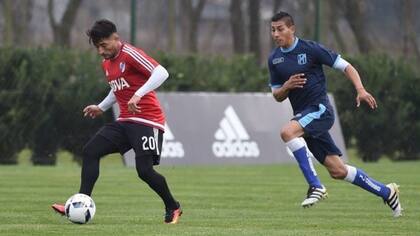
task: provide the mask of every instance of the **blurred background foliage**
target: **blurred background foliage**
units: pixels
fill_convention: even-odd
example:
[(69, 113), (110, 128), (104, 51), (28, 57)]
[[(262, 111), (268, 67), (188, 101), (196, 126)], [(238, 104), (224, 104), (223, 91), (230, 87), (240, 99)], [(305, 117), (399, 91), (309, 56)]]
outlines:
[(269, 92), (266, 58), (274, 46), (270, 34), (270, 17), (279, 10), (289, 12), (295, 19), (297, 37), (315, 40), (340, 53), (358, 69), (365, 85), (376, 98), (379, 105), (377, 110), (371, 111), (365, 106), (355, 108), (355, 92), (351, 84), (341, 72), (326, 68), (328, 89), (334, 95), (347, 147), (357, 151), (358, 156), (364, 161), (375, 161), (384, 157), (394, 160), (419, 159), (420, 125), (420, 70), (419, 66), (420, 56), (420, 22), (415, 17), (420, 8), (420, 1), (408, 0), (176, 0), (103, 0), (99, 1), (71, 0), (0, 0), (0, 105), (0, 164), (17, 164), (16, 154), (21, 150), (30, 150), (32, 163), (36, 165), (51, 165), (55, 163), (57, 151), (68, 151), (79, 161), (82, 146), (99, 127), (113, 118), (110, 112), (97, 120), (82, 119), (82, 110), (85, 105), (99, 102), (107, 94), (108, 88), (99, 64), (101, 60), (94, 52), (84, 33), (96, 19), (106, 18), (115, 22), (122, 39), (140, 47), (153, 56), (170, 71), (171, 78), (161, 87), (160, 91), (264, 92)]
[[(83, 146), (87, 141), (104, 123), (112, 120), (112, 112), (107, 112), (103, 117), (94, 120), (82, 118), (82, 109), (89, 104), (95, 104), (103, 99), (109, 90), (100, 67), (100, 58), (94, 53), (53, 47), (52, 48), (20, 49), (0, 48), (0, 101), (0, 162), (4, 164), (15, 164), (17, 153), (25, 148), (32, 150), (31, 162), (36, 165), (55, 165), (57, 150), (70, 151), (78, 161)], [(420, 158), (420, 147), (416, 141), (420, 140), (420, 105), (420, 80), (413, 67), (401, 60), (384, 55), (363, 55), (347, 58), (358, 69), (368, 90), (376, 97), (379, 108), (373, 111), (363, 104), (360, 108), (356, 108), (354, 88), (341, 72), (326, 68), (329, 91), (334, 95), (347, 146), (356, 149), (363, 161), (376, 161), (382, 157), (388, 157), (393, 160), (411, 160)], [(251, 55), (239, 55), (228, 59), (221, 57), (205, 57), (197, 54), (177, 55), (160, 52), (153, 56), (169, 70), (170, 78), (158, 91), (206, 91), (229, 92), (268, 92), (268, 72), (266, 68), (259, 65)]]

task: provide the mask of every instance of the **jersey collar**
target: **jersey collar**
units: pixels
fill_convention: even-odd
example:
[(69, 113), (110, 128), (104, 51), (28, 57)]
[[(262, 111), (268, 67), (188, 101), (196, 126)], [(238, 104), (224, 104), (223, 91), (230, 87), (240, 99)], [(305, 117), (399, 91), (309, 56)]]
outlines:
[(295, 37), (294, 40), (294, 41), (293, 45), (287, 48), (284, 48), (280, 47), (281, 52), (285, 53), (292, 52), (290, 51), (294, 50), (298, 43), (299, 39), (300, 38)]

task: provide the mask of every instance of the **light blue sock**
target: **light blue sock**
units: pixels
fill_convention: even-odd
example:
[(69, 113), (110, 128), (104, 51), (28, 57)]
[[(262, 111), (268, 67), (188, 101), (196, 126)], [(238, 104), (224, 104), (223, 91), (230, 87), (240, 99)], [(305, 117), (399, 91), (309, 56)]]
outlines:
[(312, 187), (317, 187), (322, 188), (322, 185), (312, 164), (312, 162), (310, 158), (306, 149), (305, 143), (300, 139), (298, 138), (294, 138), (286, 143), (286, 144), (292, 152), (299, 165), (300, 168), (308, 184)]
[(385, 200), (387, 200), (390, 194), (390, 190), (386, 185), (371, 178), (362, 170), (354, 167), (352, 166), (347, 165), (347, 168), (348, 172), (346, 178), (345, 176), (345, 180), (366, 190), (376, 195), (381, 197)]

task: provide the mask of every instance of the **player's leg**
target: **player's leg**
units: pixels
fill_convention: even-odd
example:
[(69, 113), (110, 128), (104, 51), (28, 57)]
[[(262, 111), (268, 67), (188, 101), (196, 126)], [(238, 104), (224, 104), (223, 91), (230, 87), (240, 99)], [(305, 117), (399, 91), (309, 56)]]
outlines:
[(81, 180), (79, 192), (91, 196), (93, 188), (99, 176), (100, 160), (102, 157), (108, 154), (115, 153), (119, 151), (118, 147), (112, 142), (106, 138), (99, 134), (94, 135), (83, 148), (83, 158), (81, 176)]
[(179, 203), (173, 197), (164, 176), (163, 176), (154, 169), (154, 165), (159, 164), (160, 152), (163, 140), (163, 131), (146, 126), (137, 124), (125, 123), (124, 125), (131, 144), (136, 154), (136, 168), (139, 178), (148, 184), (150, 188), (158, 194), (164, 203), (166, 211), (165, 220), (166, 223), (177, 223), (179, 217), (182, 213)]
[(325, 160), (324, 165), (329, 172), (332, 178), (344, 180), (357, 186), (377, 196), (381, 197), (388, 206), (392, 209), (394, 217), (398, 217), (402, 215), (401, 211), (402, 211), (400, 202), (399, 201), (399, 193), (398, 186), (394, 183), (386, 185), (372, 178), (362, 170), (356, 167), (349, 165), (345, 164), (337, 155), (328, 155)]
[(165, 177), (156, 171), (153, 167), (153, 162), (154, 156), (136, 156), (136, 168), (139, 178), (148, 184), (150, 188), (156, 192), (160, 197), (164, 203), (166, 211), (165, 220), (166, 223), (177, 223), (179, 217), (182, 213), (180, 208), (180, 204), (175, 200), (170, 191), (167, 183)]
[(80, 188), (79, 192), (91, 196), (93, 188), (99, 175), (99, 163), (101, 158), (105, 155), (118, 152), (123, 153), (129, 149), (129, 144), (127, 139), (125, 135), (123, 127), (117, 122), (113, 122), (105, 125), (90, 139), (83, 149), (83, 159), (81, 175), (81, 181)]
[(329, 133), (325, 133), (315, 138), (305, 138), (307, 145), (318, 161), (324, 165), (332, 178), (336, 179), (345, 180), (380, 197), (390, 206), (393, 211), (393, 215), (397, 217), (401, 215), (401, 206), (399, 202), (398, 186), (395, 184), (390, 184), (386, 185), (368, 176), (363, 170), (344, 163), (339, 156), (341, 156), (341, 152), (334, 142), (330, 134)]
[[(99, 166), (100, 158), (108, 154), (116, 152), (119, 150), (117, 145), (109, 140), (118, 140), (119, 143), (122, 139), (121, 130), (117, 123), (115, 122), (106, 125), (99, 130), (88, 142), (83, 149), (83, 154), (81, 177), (81, 182), (80, 186), (79, 193), (83, 193), (90, 196), (92, 192), (95, 183), (98, 178), (99, 174)], [(52, 207), (58, 214), (64, 215), (65, 213), (64, 204), (56, 204), (58, 203), (52, 205)]]
[(309, 186), (317, 188), (322, 188), (322, 185), (314, 169), (310, 158), (308, 154), (308, 150), (306, 148), (305, 142), (300, 138), (304, 133), (303, 129), (300, 124), (296, 120), (292, 120), (282, 128), (281, 135), (282, 140), (284, 141), (286, 145), (292, 152), (299, 165), (300, 168)]
[[(296, 115), (293, 119), (300, 127), (301, 130), (300, 133), (304, 132), (304, 138), (307, 144), (307, 146), (312, 153), (319, 161), (316, 148), (317, 144), (316, 142), (309, 143), (313, 140), (316, 140), (316, 138), (329, 130), (332, 126), (334, 122), (334, 114), (331, 106), (328, 101), (324, 101), (326, 102), (315, 105), (310, 106)], [(314, 204), (327, 197), (327, 192), (326, 188), (322, 185), (317, 176), (315, 171), (313, 171), (311, 176), (313, 181), (317, 181), (309, 187), (306, 199), (302, 203), (302, 207), (308, 207)], [(304, 159), (302, 154), (301, 160), (305, 160)], [(310, 158), (307, 162), (309, 163)], [(308, 171), (307, 173), (312, 173)]]
[(287, 146), (292, 152), (299, 165), (300, 169), (302, 172), (309, 186), (306, 196), (302, 203), (301, 202), (302, 207), (309, 207), (317, 203), (321, 200), (327, 197), (327, 190), (322, 184), (318, 177), (307, 149), (304, 140), (298, 137), (303, 136), (303, 129), (297, 121), (293, 120), (282, 129), (281, 136), (283, 140)]

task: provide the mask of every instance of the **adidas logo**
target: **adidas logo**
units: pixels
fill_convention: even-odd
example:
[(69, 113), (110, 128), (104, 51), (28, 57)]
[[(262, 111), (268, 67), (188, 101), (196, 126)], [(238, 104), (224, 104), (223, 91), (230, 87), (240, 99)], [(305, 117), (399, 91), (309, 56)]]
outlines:
[(175, 138), (169, 127), (167, 123), (165, 123), (165, 131), (163, 137), (163, 142), (161, 156), (164, 158), (183, 158), (185, 154), (182, 143), (180, 142), (175, 141)]
[(237, 115), (234, 110), (232, 106), (228, 106), (224, 112), (225, 116), (219, 123), (220, 127), (216, 132), (214, 136), (217, 141), (213, 142), (212, 149), (214, 154), (217, 158), (221, 158), (225, 157), (229, 158), (236, 157), (243, 158), (241, 157), (249, 158), (247, 157), (257, 158), (260, 153), (257, 143), (249, 140), (250, 138), (242, 123)]

